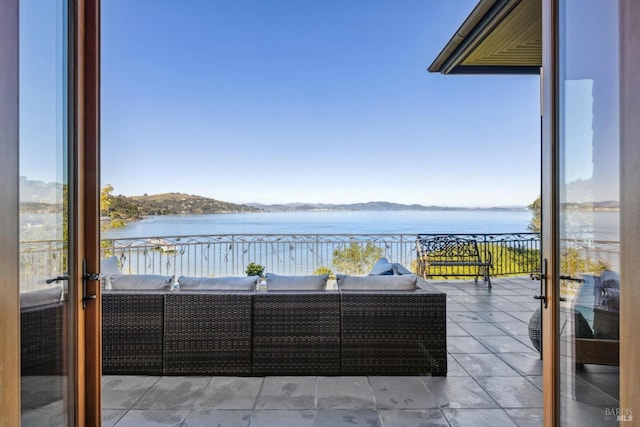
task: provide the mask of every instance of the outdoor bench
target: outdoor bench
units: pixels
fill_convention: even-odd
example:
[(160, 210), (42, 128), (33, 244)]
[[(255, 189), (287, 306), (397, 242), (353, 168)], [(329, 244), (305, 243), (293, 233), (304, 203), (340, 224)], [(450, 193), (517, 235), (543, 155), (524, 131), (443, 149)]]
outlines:
[(417, 274), (424, 278), (436, 276), (452, 276), (456, 277), (465, 276), (475, 277), (476, 284), (480, 275), (491, 289), (490, 269), (493, 268), (491, 251), (486, 251), (486, 259), (482, 259), (477, 242), (473, 237), (464, 237), (448, 234), (444, 235), (436, 234), (422, 234), (417, 237), (416, 243), (417, 251)]

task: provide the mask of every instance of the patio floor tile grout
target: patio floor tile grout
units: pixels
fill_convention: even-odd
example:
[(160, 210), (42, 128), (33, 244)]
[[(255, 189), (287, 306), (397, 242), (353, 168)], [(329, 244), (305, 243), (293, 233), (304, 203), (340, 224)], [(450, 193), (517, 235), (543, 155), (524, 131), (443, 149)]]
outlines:
[[(351, 412), (355, 418), (369, 413), (369, 420), (374, 420), (371, 410), (375, 411), (380, 427), (391, 425), (412, 425), (410, 421), (421, 414), (428, 414), (439, 422), (452, 426), (476, 417), (493, 417), (486, 414), (494, 414), (506, 424), (528, 422), (537, 417), (537, 411), (542, 409), (536, 404), (542, 393), (535, 381), (539, 376), (538, 364), (533, 357), (537, 353), (528, 341), (527, 320), (537, 307), (527, 302), (527, 297), (538, 292), (539, 285), (526, 278), (494, 279), (491, 291), (480, 282), (476, 285), (473, 281), (432, 282), (436, 288), (448, 292), (447, 306), (452, 305), (453, 311), (447, 310), (448, 322), (454, 335), (446, 335), (449, 341), (458, 343), (453, 352), (447, 351), (451, 366), (455, 366), (455, 375), (442, 377), (418, 376), (407, 378), (419, 378), (428, 395), (425, 403), (434, 400), (438, 408), (396, 409), (381, 409), (372, 381), (372, 376), (366, 376), (366, 383), (371, 394), (373, 409), (337, 409), (319, 407), (320, 376), (314, 376), (313, 398), (313, 409), (289, 409), (285, 400), (281, 405), (278, 400), (269, 411), (291, 410), (288, 414), (301, 413), (313, 414), (313, 422), (307, 418), (307, 425), (316, 427), (325, 425), (327, 418), (335, 416), (331, 411), (339, 411), (340, 416)], [(466, 386), (484, 392), (477, 404), (470, 400), (467, 406), (483, 406), (485, 401), (496, 408), (446, 408), (440, 405), (445, 399), (439, 398), (429, 385), (429, 378), (445, 378), (432, 383), (434, 387), (442, 381), (454, 383), (447, 390), (464, 390)], [(258, 409), (258, 403), (265, 390), (265, 381), (267, 377), (263, 377), (250, 409), (238, 410), (238, 415), (249, 413), (249, 418), (241, 424), (252, 427), (271, 423), (268, 417), (257, 420), (256, 416), (262, 409)], [(127, 418), (139, 402), (145, 398), (163, 377), (159, 376), (115, 422), (116, 426), (128, 423)], [(505, 364), (495, 368), (511, 369), (506, 376), (495, 375), (479, 376), (478, 373), (494, 360)], [(189, 406), (182, 425), (187, 425), (190, 416), (195, 412), (196, 398)], [(508, 395), (509, 390), (519, 386), (524, 388), (522, 397)], [(217, 377), (211, 377), (202, 392), (212, 385)], [(508, 386), (504, 392), (498, 388), (503, 384)], [(465, 342), (480, 344), (466, 347)], [(512, 351), (496, 352), (492, 348)], [(475, 364), (477, 372), (468, 370)], [(455, 335), (463, 331), (469, 335)], [(327, 390), (323, 389), (323, 396), (327, 396)], [(473, 359), (474, 355), (478, 357), (478, 363)], [(397, 379), (390, 384), (399, 384)], [(484, 342), (495, 342), (490, 346)], [(482, 349), (487, 352), (476, 353)], [(376, 384), (379, 389), (378, 380), (376, 376)]]

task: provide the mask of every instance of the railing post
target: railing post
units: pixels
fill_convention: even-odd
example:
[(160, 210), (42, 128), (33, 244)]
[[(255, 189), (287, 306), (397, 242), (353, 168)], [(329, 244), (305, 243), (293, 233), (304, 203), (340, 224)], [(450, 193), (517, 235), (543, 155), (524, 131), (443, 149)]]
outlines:
[(488, 245), (487, 234), (483, 234), (483, 262), (487, 262), (488, 258), (488, 254), (489, 250), (488, 249)]
[(231, 235), (231, 258), (232, 270), (232, 274), (235, 273), (236, 266), (235, 263), (235, 253), (236, 249), (235, 242), (235, 238), (234, 240), (235, 235)]
[(314, 267), (315, 267), (313, 271), (317, 270), (319, 268), (320, 256), (320, 236), (316, 234), (315, 239), (316, 243), (315, 248), (315, 254)]

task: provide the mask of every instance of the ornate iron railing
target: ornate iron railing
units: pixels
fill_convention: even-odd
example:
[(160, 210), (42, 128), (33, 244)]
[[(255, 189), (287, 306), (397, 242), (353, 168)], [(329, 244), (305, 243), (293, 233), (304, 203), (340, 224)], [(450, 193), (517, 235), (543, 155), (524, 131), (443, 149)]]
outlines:
[(35, 290), (45, 285), (45, 280), (53, 276), (59, 276), (66, 271), (66, 252), (67, 246), (64, 241), (50, 240), (38, 241), (20, 242), (19, 260), (20, 270), (20, 287), (21, 291)]
[(500, 276), (526, 274), (532, 273), (540, 271), (540, 235), (537, 233), (520, 233), (516, 234), (484, 234), (480, 243), (480, 250), (486, 255), (490, 250), (492, 255), (493, 267), (491, 271), (491, 276)]
[[(155, 274), (203, 276), (243, 275), (247, 265), (252, 262), (266, 266), (266, 271), (280, 274), (311, 274), (321, 267), (326, 267), (336, 273), (345, 272), (366, 274), (370, 268), (371, 261), (383, 256), (414, 271), (416, 262), (416, 234), (296, 234), (177, 236), (138, 238), (106, 239), (102, 241), (102, 257), (116, 255), (125, 274)], [(539, 270), (540, 235), (533, 233), (503, 233), (499, 234), (465, 234), (456, 236), (476, 239), (484, 258), (490, 249), (493, 259), (492, 276), (501, 276), (527, 274)], [(63, 271), (64, 245), (58, 241), (21, 242), (20, 260), (21, 264), (21, 280), (48, 277)], [(593, 259), (610, 260), (611, 268), (616, 269), (620, 243), (611, 241), (594, 241), (579, 249), (581, 253)], [(336, 250), (341, 256), (335, 257)]]
[[(264, 266), (267, 272), (279, 274), (311, 274), (321, 268), (330, 269), (333, 273), (343, 272), (345, 263), (350, 263), (350, 272), (365, 274), (379, 257), (386, 257), (393, 262), (399, 262), (409, 268), (414, 257), (415, 234), (379, 234), (321, 235), (317, 234), (297, 235), (272, 234), (254, 235), (230, 235), (186, 236), (103, 240), (102, 248), (103, 256), (115, 255), (119, 260), (123, 272), (133, 274), (170, 274), (196, 276), (210, 276), (243, 275), (248, 264), (253, 262)], [(342, 254), (342, 261), (334, 256), (337, 252)]]

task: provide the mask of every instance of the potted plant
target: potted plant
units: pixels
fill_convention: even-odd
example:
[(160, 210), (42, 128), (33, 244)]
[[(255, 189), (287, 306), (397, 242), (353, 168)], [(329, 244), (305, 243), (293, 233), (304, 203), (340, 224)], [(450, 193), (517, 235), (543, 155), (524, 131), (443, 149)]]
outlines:
[(256, 275), (261, 277), (262, 278), (264, 274), (265, 268), (265, 267), (259, 264), (252, 262), (247, 265), (247, 266), (245, 271), (248, 277), (249, 276), (254, 276)]

